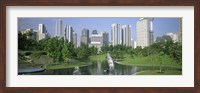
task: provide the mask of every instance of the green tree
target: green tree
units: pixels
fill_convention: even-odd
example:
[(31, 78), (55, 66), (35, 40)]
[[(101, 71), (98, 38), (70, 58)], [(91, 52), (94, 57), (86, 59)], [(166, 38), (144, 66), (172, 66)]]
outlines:
[(62, 54), (61, 52), (63, 48), (64, 43), (63, 45), (64, 41), (64, 39), (62, 38), (57, 37), (53, 37), (53, 38), (48, 39), (47, 44), (45, 46), (45, 48), (44, 48), (47, 53), (48, 56), (53, 58), (55, 63), (55, 61), (62, 61), (62, 57), (63, 59)]
[(133, 59), (135, 56), (135, 49), (133, 48), (129, 51), (131, 52), (130, 55)]
[(110, 46), (105, 45), (107, 46), (102, 46), (101, 49), (102, 53), (108, 53), (106, 52), (110, 51)]
[(182, 64), (182, 45), (181, 44), (176, 42), (177, 43), (173, 43), (169, 48), (169, 53), (170, 57), (171, 57), (176, 60), (177, 63)]
[(64, 43), (62, 50), (62, 56), (64, 60), (64, 61), (68, 61), (68, 59), (70, 55), (70, 44), (69, 44), (67, 39)]
[(93, 46), (89, 48), (91, 56), (92, 55), (96, 55), (98, 51), (99, 50), (95, 47)]
[(164, 56), (164, 52), (160, 52), (158, 56), (158, 61), (160, 64), (160, 72), (159, 70), (160, 74), (162, 71), (162, 67), (163, 61), (162, 57)]
[(135, 49), (135, 52), (136, 56), (141, 56), (142, 54), (142, 47), (141, 46), (137, 46)]
[(86, 59), (88, 59), (90, 55), (90, 52), (88, 47), (86, 47), (88, 46), (83, 44), (78, 48), (77, 52), (78, 50), (77, 54), (77, 58), (80, 60), (82, 60), (86, 61)]

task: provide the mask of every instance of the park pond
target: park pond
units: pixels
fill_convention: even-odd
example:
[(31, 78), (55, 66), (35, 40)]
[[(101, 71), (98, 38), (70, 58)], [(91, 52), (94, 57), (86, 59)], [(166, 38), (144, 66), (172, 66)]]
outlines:
[[(93, 62), (91, 65), (80, 67), (79, 68), (80, 75), (134, 75), (141, 71), (150, 70), (154, 69), (153, 68), (152, 66), (137, 66), (123, 65), (116, 63), (114, 63), (114, 68), (111, 72), (109, 69), (109, 66), (107, 61), (95, 61), (97, 62)], [(43, 71), (39, 71), (34, 73), (26, 73), (23, 75), (73, 75), (73, 74), (76, 69), (74, 68), (63, 68), (61, 69), (47, 69)], [(162, 67), (162, 70), (172, 70), (181, 71), (181, 69), (168, 67)], [(157, 67), (154, 67), (155, 70), (159, 70), (159, 66), (155, 66)]]

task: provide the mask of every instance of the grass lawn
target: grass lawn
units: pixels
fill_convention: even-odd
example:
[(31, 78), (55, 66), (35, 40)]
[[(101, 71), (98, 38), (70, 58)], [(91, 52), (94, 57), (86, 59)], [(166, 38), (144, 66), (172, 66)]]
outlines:
[(98, 54), (100, 55), (96, 55), (90, 56), (90, 60), (106, 60), (107, 54)]
[(147, 71), (142, 71), (137, 73), (137, 75), (182, 75), (182, 71), (172, 70), (166, 70), (160, 73), (159, 70), (145, 70)]
[[(142, 66), (152, 66), (152, 65), (156, 66), (160, 66), (160, 62), (157, 61), (156, 56), (152, 56), (152, 57), (149, 56), (145, 57), (141, 57), (137, 56), (133, 58), (129, 55), (127, 54), (123, 57), (125, 57), (123, 60), (118, 62), (119, 64), (126, 65)], [(178, 68), (182, 68), (182, 65), (179, 64), (174, 60), (167, 55), (161, 57), (163, 61), (162, 62), (162, 66), (173, 67)]]

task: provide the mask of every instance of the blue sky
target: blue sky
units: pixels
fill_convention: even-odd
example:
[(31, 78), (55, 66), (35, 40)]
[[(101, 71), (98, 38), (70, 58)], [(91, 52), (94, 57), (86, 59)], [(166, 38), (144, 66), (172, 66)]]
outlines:
[[(90, 17), (86, 18), (78, 18), (72, 17), (74, 18), (18, 18), (18, 30), (20, 30), (20, 31), (28, 28), (37, 29), (38, 29), (38, 24), (42, 23), (43, 24), (45, 25), (50, 35), (53, 36), (55, 35), (55, 31), (56, 21), (58, 19), (62, 19), (65, 28), (66, 25), (71, 25), (76, 33), (77, 33), (78, 45), (80, 41), (81, 32), (83, 28), (88, 28), (90, 31), (90, 35), (92, 32), (92, 30), (96, 29), (98, 32), (99, 33), (103, 31), (105, 31), (109, 33), (109, 39), (110, 41), (111, 25), (111, 24), (115, 23), (119, 23), (122, 25), (131, 25), (132, 29), (131, 27), (132, 32), (131, 32), (133, 40), (136, 40), (136, 22), (141, 18), (106, 18), (108, 17), (103, 18), (99, 18), (93, 17), (95, 18)], [(171, 32), (175, 33), (179, 31), (179, 19), (177, 18), (155, 18), (153, 22), (154, 35), (154, 39), (156, 39), (156, 37), (161, 36), (169, 32)]]

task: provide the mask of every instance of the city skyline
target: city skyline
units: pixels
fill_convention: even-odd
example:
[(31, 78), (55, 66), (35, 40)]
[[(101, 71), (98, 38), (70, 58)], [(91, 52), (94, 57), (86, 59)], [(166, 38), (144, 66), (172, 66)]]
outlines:
[[(58, 19), (63, 21), (63, 27), (64, 29), (67, 25), (71, 25), (69, 26), (73, 27), (75, 33), (77, 33), (77, 44), (80, 45), (81, 37), (83, 28), (88, 28), (90, 37), (93, 30), (97, 30), (98, 33), (103, 32), (108, 32), (109, 36), (109, 43), (111, 40), (111, 25), (115, 23), (119, 23), (120, 25), (120, 32), (123, 25), (130, 25), (131, 27), (131, 40), (132, 38), (135, 42), (136, 40), (136, 26), (137, 20), (138, 22), (140, 18), (19, 18), (18, 21), (18, 30), (20, 31), (29, 28), (33, 29), (37, 29), (38, 28), (38, 24), (43, 24), (45, 25), (48, 32), (51, 36), (55, 36), (56, 30), (56, 22)], [(158, 37), (166, 34), (170, 32), (171, 33), (175, 33), (179, 32), (179, 18), (155, 18), (153, 23), (154, 33), (154, 40)]]

